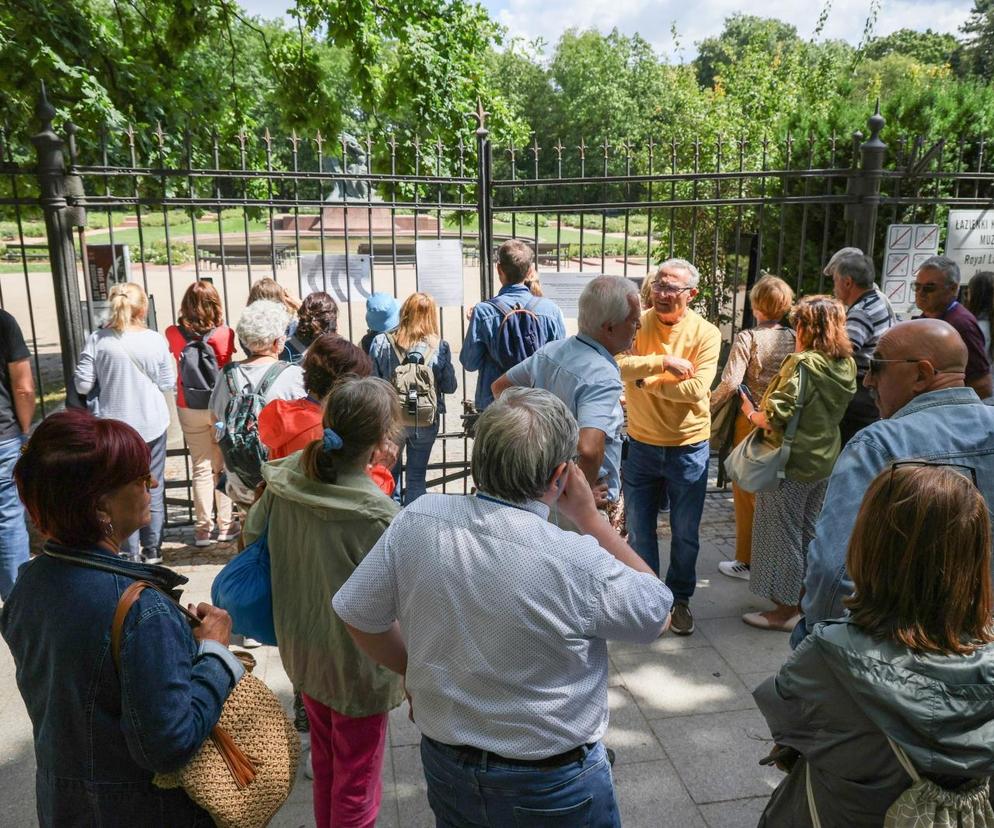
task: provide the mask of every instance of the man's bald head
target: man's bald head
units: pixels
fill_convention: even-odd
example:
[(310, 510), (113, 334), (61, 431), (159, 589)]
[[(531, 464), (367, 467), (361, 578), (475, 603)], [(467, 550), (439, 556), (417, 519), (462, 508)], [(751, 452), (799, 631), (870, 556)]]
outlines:
[(870, 389), (882, 417), (888, 418), (917, 396), (931, 391), (964, 385), (967, 350), (962, 338), (952, 326), (940, 319), (922, 318), (896, 324), (882, 335), (878, 343), (871, 368), (864, 378), (864, 385)]
[(967, 348), (960, 335), (949, 323), (939, 319), (921, 318), (898, 323), (881, 335), (878, 346), (878, 354), (881, 358), (892, 359), (915, 359), (928, 360), (937, 371), (950, 372), (965, 372), (968, 356)]

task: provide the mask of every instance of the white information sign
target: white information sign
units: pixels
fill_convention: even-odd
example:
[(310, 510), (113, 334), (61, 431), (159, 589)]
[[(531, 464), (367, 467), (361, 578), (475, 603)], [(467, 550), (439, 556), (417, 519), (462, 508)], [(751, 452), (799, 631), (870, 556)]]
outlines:
[(462, 242), (458, 239), (419, 239), (416, 244), (416, 265), (417, 289), (432, 296), (440, 307), (461, 307), (464, 302), (464, 283)]
[(881, 282), (883, 290), (897, 314), (906, 314), (915, 308), (915, 298), (911, 285), (918, 267), (928, 258), (938, 252), (939, 242), (939, 227), (935, 224), (893, 224), (888, 227), (887, 242), (884, 255)]
[(948, 227), (945, 254), (959, 265), (961, 273), (961, 285), (966, 285), (971, 277), (980, 271), (994, 270), (994, 210), (949, 210)]
[(324, 254), (300, 256), (300, 286), (299, 294), (301, 299), (314, 292), (327, 292), (341, 304), (358, 299), (364, 301), (372, 294), (370, 256), (355, 254)]
[(591, 279), (601, 274), (597, 272), (588, 271), (580, 272), (540, 272), (540, 278), (542, 287), (543, 297), (549, 299), (559, 307), (565, 318), (574, 319), (578, 318), (578, 299), (584, 288)]

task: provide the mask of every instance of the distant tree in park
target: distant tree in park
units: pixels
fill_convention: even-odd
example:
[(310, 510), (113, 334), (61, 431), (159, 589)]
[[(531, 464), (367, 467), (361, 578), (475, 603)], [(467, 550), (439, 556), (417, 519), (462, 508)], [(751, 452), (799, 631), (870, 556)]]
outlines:
[(946, 33), (938, 33), (928, 29), (923, 32), (902, 28), (888, 35), (871, 40), (864, 48), (864, 58), (871, 60), (877, 60), (892, 54), (902, 55), (913, 59), (922, 64), (930, 64), (943, 65), (951, 63), (960, 44), (953, 35)]
[(966, 36), (963, 51), (963, 66), (965, 70), (987, 81), (994, 80), (994, 0), (974, 0), (974, 5), (969, 17), (960, 30)]

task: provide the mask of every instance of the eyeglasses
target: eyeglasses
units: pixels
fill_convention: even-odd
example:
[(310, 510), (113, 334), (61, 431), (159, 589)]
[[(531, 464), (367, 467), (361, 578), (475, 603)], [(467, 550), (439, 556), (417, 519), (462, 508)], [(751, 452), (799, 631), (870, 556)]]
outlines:
[(895, 471), (899, 468), (905, 467), (918, 468), (925, 468), (932, 467), (947, 468), (952, 470), (971, 480), (974, 487), (979, 490), (977, 475), (975, 467), (964, 465), (937, 461), (919, 460), (910, 460), (908, 461), (899, 461), (891, 464), (887, 490), (887, 496), (889, 499), (891, 493)]
[(652, 281), (650, 285), (651, 292), (666, 295), (676, 296), (685, 291), (689, 291), (694, 289), (688, 286), (681, 287), (666, 285), (657, 281)]
[[(881, 359), (874, 356), (869, 359), (868, 373), (872, 375), (876, 375), (880, 373), (887, 364), (908, 364), (922, 362), (926, 362), (931, 365), (930, 361), (924, 358)], [(939, 370), (932, 366), (935, 374), (964, 374), (964, 371), (950, 370)]]
[(921, 293), (927, 295), (939, 290), (940, 286), (936, 284), (920, 284), (916, 282), (911, 284), (911, 288), (916, 294)]

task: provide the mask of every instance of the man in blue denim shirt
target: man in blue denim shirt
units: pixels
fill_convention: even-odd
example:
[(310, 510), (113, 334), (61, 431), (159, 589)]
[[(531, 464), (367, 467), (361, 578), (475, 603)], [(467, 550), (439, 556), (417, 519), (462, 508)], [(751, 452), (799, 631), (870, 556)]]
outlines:
[(579, 296), (578, 335), (547, 344), (528, 359), (514, 367), (493, 383), (492, 390), (496, 398), (509, 386), (544, 388), (562, 400), (577, 420), (579, 431), (577, 464), (593, 489), (598, 507), (617, 500), (620, 493), (621, 436), (625, 416), (620, 403), (623, 386), (614, 356), (629, 349), (640, 326), (641, 310), (638, 291), (630, 280), (619, 276), (604, 275), (593, 278)]
[(977, 484), (989, 505), (994, 503), (994, 408), (981, 402), (975, 391), (964, 384), (967, 350), (956, 329), (939, 319), (918, 319), (896, 324), (881, 337), (864, 382), (875, 396), (882, 419), (860, 430), (839, 455), (808, 552), (802, 611), (805, 615), (792, 634), (791, 643), (796, 647), (815, 623), (845, 614), (844, 599), (854, 592), (845, 564), (848, 543), (864, 493), (875, 476), (895, 461), (920, 460), (966, 466), (975, 469)]
[(565, 338), (565, 323), (560, 309), (550, 300), (533, 296), (525, 282), (534, 272), (534, 255), (531, 247), (523, 241), (512, 239), (500, 245), (497, 254), (497, 271), (502, 287), (494, 299), (477, 303), (472, 312), (460, 354), (460, 362), (467, 371), (478, 371), (475, 399), (476, 409), (481, 412), (494, 401), (491, 385), (504, 373), (508, 366), (502, 367), (496, 359), (495, 339), (507, 310), (517, 305), (523, 308), (527, 306), (536, 315), (543, 330), (545, 342)]

